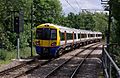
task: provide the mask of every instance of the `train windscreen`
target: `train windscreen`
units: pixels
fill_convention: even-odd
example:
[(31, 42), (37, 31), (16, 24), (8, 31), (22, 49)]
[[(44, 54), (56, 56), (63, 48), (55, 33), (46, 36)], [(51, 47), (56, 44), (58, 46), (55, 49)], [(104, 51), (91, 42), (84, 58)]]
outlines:
[(47, 40), (56, 40), (57, 38), (57, 30), (56, 29), (44, 28), (38, 28), (36, 31), (36, 39)]

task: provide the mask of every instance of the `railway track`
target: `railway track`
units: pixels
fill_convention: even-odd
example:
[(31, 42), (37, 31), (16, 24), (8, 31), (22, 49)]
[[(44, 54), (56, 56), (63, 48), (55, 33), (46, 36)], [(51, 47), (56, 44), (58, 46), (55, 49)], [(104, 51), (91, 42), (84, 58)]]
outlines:
[(10, 68), (0, 72), (0, 78), (16, 78), (20, 76), (28, 73), (38, 68), (39, 67), (48, 63), (52, 60), (54, 59), (43, 60), (39, 60), (36, 58), (34, 59), (33, 59), (29, 61), (23, 63), (14, 67)]
[(101, 45), (97, 45), (97, 46), (94, 47), (96, 48), (91, 49), (91, 51), (85, 56), (83, 58), (78, 65), (70, 77), (71, 78), (75, 78), (75, 77), (82, 65), (83, 65), (85, 61), (91, 54), (91, 53), (99, 46)]
[[(74, 67), (78, 66), (78, 63), (75, 63), (80, 61), (80, 57), (79, 59), (78, 55), (86, 50), (86, 49), (90, 50), (92, 49), (88, 49), (91, 47), (98, 44), (99, 43), (95, 43), (93, 44), (92, 44), (85, 46), (80, 48), (82, 49), (77, 49), (68, 53), (67, 53), (59, 58), (55, 59), (49, 63), (43, 66), (42, 66), (39, 68), (35, 70), (34, 71), (34, 72), (26, 74), (27, 75), (22, 75), (18, 78), (30, 78), (28, 77), (33, 78), (39, 78), (37, 77), (44, 78), (50, 78), (48, 77), (55, 78), (53, 77), (54, 73), (54, 72), (58, 72), (56, 70), (60, 69), (60, 68), (65, 66), (62, 65), (66, 64), (66, 68), (67, 66), (68, 68), (67, 63), (71, 63), (69, 62), (77, 64), (74, 66), (70, 66), (72, 67), (68, 66), (71, 67), (68, 69), (70, 69), (74, 68), (75, 69)], [(79, 56), (83, 59), (84, 57)], [(56, 78), (59, 77), (58, 74)], [(63, 71), (65, 74), (67, 73)], [(61, 78), (63, 78), (62, 76)]]
[[(55, 60), (56, 59), (42, 60), (34, 59), (32, 60), (19, 65), (12, 68), (10, 68), (0, 72), (0, 78), (16, 78), (21, 77), (30, 73), (32, 72), (30, 71), (35, 71), (33, 70), (38, 69), (45, 65), (50, 63), (50, 62)], [(83, 48), (81, 52), (85, 51), (85, 49), (87, 49), (94, 45), (98, 44), (96, 43), (92, 44), (91, 44), (86, 47)], [(76, 56), (80, 53), (78, 53), (73, 56)], [(49, 76), (49, 73), (48, 76), (46, 74), (46, 78)], [(72, 56), (71, 60), (73, 58)], [(52, 72), (54, 72), (53, 70)], [(61, 66), (62, 68), (62, 65)]]
[[(87, 58), (100, 44), (94, 46), (92, 46), (94, 47), (90, 50), (88, 52), (85, 56), (81, 57), (78, 56), (82, 53), (81, 52), (76, 55), (75, 55), (66, 61), (64, 62), (53, 70), (48, 73), (44, 78), (55, 78), (59, 77), (64, 78), (74, 78), (76, 73), (77, 73), (78, 69), (80, 69), (80, 68), (83, 64), (84, 62)], [(74, 60), (77, 59), (79, 60)]]

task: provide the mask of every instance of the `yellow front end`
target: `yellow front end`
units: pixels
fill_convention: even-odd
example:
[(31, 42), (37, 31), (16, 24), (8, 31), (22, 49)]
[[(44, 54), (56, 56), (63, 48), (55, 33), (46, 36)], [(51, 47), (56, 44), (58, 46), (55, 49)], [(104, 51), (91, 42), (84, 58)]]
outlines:
[[(59, 31), (60, 29), (56, 27), (49, 25), (50, 26), (47, 25), (46, 27), (46, 24), (41, 24), (43, 25), (39, 25), (37, 28), (37, 29), (42, 28), (56, 29), (57, 31), (57, 36), (55, 37), (58, 37), (54, 40), (49, 40), (51, 39), (46, 40), (42, 39), (35, 39), (35, 42), (39, 42), (38, 45), (42, 47), (53, 47), (51, 46), (53, 42), (54, 44), (55, 42), (56, 46), (60, 46), (60, 35)], [(43, 35), (44, 35), (44, 34), (43, 33)]]
[(51, 51), (51, 55), (55, 55), (56, 53), (55, 54), (56, 50), (60, 47), (60, 37), (59, 28), (58, 28), (55, 26), (53, 25), (44, 24), (37, 26), (37, 31), (36, 29), (37, 33), (36, 31), (36, 37), (35, 41), (36, 49), (37, 53), (40, 54), (46, 51), (44, 51), (44, 49), (48, 49), (46, 50), (49, 51), (49, 54)]

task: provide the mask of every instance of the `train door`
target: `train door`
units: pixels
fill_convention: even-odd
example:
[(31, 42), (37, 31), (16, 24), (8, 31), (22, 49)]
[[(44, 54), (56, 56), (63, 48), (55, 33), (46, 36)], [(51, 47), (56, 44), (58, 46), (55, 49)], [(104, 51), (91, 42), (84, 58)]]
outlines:
[(57, 46), (57, 29), (51, 29), (50, 32), (50, 46), (54, 47)]

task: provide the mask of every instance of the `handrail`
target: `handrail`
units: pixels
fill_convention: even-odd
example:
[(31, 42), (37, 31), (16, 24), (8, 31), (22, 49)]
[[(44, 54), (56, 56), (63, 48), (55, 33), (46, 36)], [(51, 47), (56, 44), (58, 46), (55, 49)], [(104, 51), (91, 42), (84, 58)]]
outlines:
[(104, 69), (105, 75), (106, 78), (111, 78), (111, 63), (112, 65), (115, 69), (117, 71), (118, 75), (117, 77), (120, 78), (120, 69), (114, 61), (107, 51), (105, 46), (103, 46), (103, 58), (102, 56), (103, 59), (102, 60)]
[(120, 71), (120, 69), (119, 68), (113, 60), (111, 56), (110, 56), (105, 48), (104, 47), (104, 51), (110, 60), (111, 62), (114, 66), (117, 71)]

